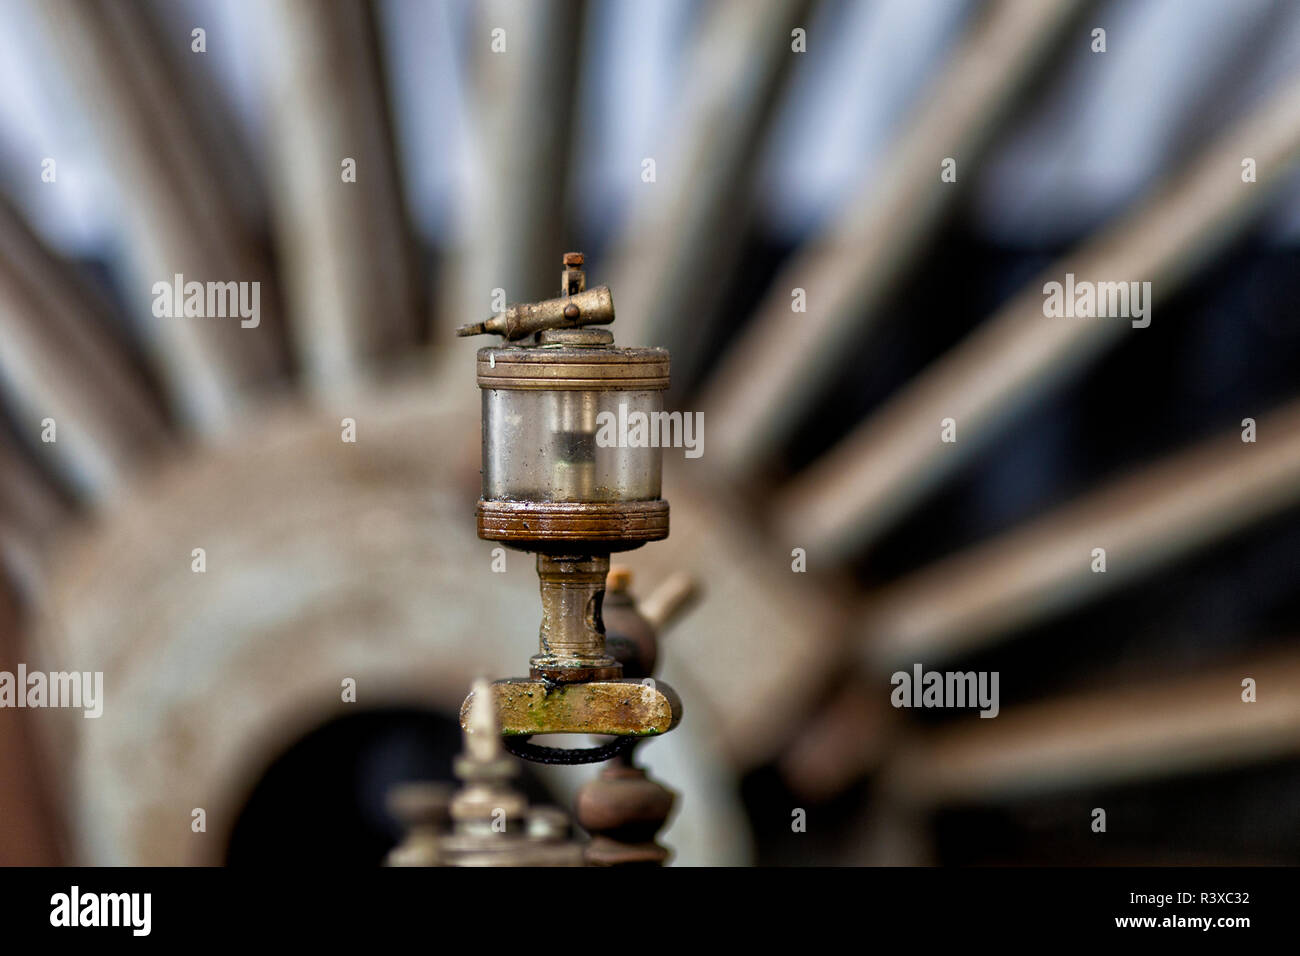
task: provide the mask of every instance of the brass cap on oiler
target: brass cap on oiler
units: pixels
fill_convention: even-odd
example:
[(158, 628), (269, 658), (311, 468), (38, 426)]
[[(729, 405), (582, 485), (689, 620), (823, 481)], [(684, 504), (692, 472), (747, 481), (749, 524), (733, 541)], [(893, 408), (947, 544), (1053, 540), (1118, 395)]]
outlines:
[(623, 665), (607, 651), (602, 611), (610, 555), (667, 537), (669, 506), (661, 497), (662, 441), (649, 439), (651, 424), (667, 428), (671, 418), (663, 410), (663, 394), (669, 386), (669, 352), (659, 348), (616, 348), (609, 330), (589, 328), (614, 321), (613, 298), (607, 286), (587, 290), (581, 253), (565, 254), (561, 298), (510, 306), (502, 315), (457, 330), (460, 335), (497, 333), (508, 343), (478, 350), (477, 381), (482, 393), (483, 491), (476, 510), (479, 537), (537, 553), (543, 613), (537, 654), (530, 659), (530, 678), (493, 684), (494, 704), (505, 734), (512, 736), (552, 733), (593, 733), (627, 737), (663, 734), (679, 720), (680, 708), (670, 690), (622, 682)]
[(667, 350), (657, 348), (559, 347), (486, 347), (479, 350), (477, 357), (477, 382), (481, 389), (537, 389), (583, 391), (631, 391), (642, 390), (665, 391), (670, 385), (670, 358)]

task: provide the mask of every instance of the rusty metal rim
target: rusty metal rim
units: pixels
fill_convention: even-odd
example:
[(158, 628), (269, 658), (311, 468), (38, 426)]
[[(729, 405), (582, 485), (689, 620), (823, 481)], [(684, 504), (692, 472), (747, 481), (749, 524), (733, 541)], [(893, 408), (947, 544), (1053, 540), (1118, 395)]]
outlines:
[(481, 539), (512, 542), (563, 543), (599, 542), (608, 548), (623, 541), (634, 545), (667, 538), (669, 530), (669, 504), (661, 499), (632, 502), (519, 502), (480, 499), (476, 509), (478, 532)]

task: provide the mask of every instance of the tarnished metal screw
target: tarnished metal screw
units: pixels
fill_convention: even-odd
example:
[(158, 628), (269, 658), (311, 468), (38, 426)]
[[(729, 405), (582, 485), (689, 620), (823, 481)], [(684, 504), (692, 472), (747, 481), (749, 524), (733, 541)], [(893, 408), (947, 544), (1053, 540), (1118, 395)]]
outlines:
[[(573, 295), (586, 290), (586, 277), (582, 267), (584, 263), (584, 255), (580, 252), (568, 252), (563, 255), (564, 269), (562, 273), (561, 286), (562, 295)], [(566, 309), (566, 318), (575, 319), (576, 315), (569, 316)]]

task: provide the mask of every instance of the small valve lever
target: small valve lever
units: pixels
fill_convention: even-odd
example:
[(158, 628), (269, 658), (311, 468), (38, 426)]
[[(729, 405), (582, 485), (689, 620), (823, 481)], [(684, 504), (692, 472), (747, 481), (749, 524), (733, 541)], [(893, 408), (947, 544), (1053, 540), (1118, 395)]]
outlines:
[(595, 325), (605, 325), (614, 322), (615, 316), (611, 291), (606, 285), (576, 293), (576, 294), (534, 303), (519, 303), (511, 305), (505, 311), (482, 322), (468, 324), (457, 328), (456, 335), (463, 337), (484, 334), (499, 334), (508, 341), (519, 341), (539, 332), (558, 329), (569, 329)]

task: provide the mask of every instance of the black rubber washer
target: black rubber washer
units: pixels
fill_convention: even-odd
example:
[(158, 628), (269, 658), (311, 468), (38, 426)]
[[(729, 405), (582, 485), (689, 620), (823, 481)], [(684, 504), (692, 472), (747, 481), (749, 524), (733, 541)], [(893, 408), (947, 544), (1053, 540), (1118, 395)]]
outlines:
[(502, 737), (504, 748), (515, 756), (540, 764), (555, 765), (577, 765), (602, 762), (610, 759), (626, 751), (641, 738), (633, 736), (621, 736), (604, 745), (588, 748), (556, 748), (530, 744), (531, 736), (522, 737), (513, 735)]

